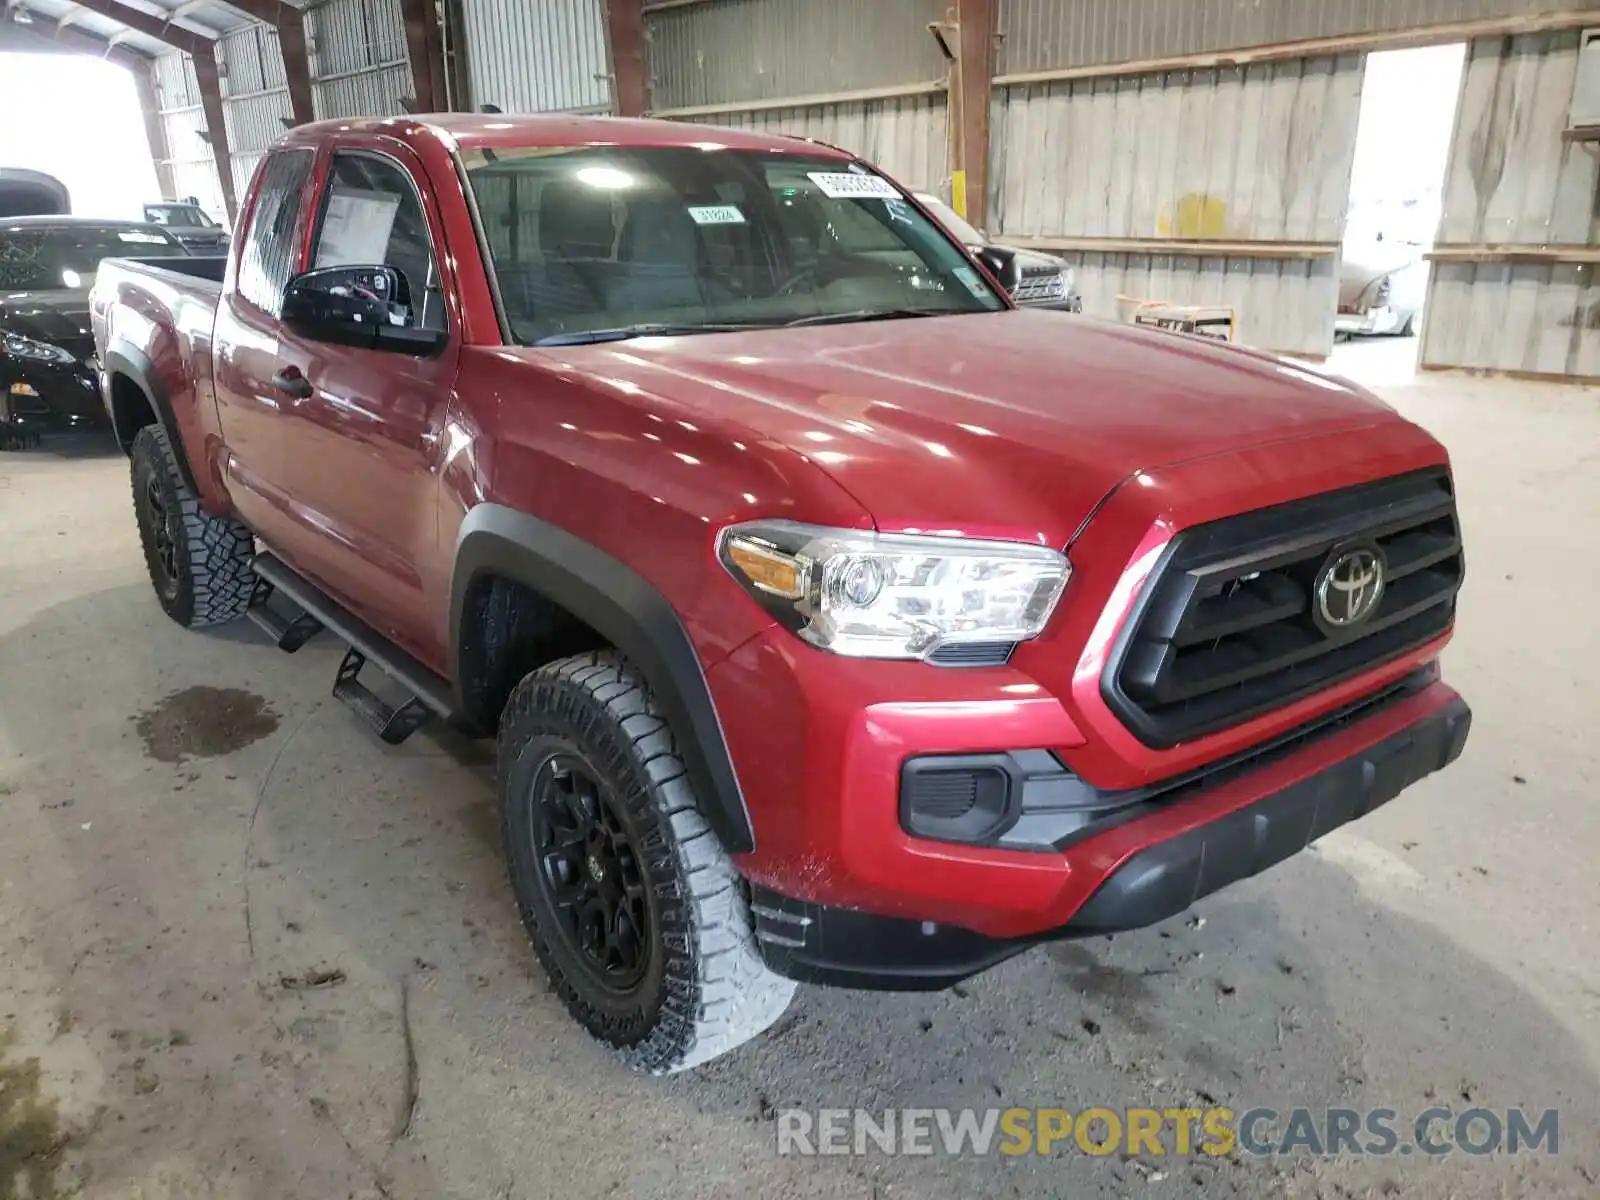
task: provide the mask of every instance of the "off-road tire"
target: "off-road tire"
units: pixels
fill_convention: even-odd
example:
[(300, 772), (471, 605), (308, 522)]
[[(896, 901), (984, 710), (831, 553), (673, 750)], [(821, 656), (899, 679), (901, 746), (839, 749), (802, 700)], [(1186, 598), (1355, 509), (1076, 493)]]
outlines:
[[(201, 510), (197, 497), (184, 480), (167, 432), (158, 425), (147, 425), (137, 433), (130, 451), (133, 504), (150, 580), (164, 611), (177, 623), (190, 629), (221, 624), (241, 617), (250, 606), (258, 581), (251, 567), (255, 544), (248, 528), (234, 520), (209, 516)], [(157, 525), (163, 523), (171, 545), (174, 570), (170, 577), (163, 564)], [(152, 493), (160, 499), (165, 518), (151, 504)]]
[[(508, 871), (525, 926), (555, 991), (574, 1018), (627, 1065), (657, 1075), (683, 1070), (722, 1055), (767, 1029), (786, 1010), (796, 984), (769, 971), (756, 949), (743, 885), (725, 851), (701, 814), (671, 728), (656, 706), (641, 673), (613, 651), (564, 658), (531, 672), (513, 689), (498, 734), (498, 793)], [(650, 905), (649, 956), (642, 980), (625, 996), (608, 991), (592, 977), (579, 950), (558, 924), (535, 849), (535, 779), (555, 755), (582, 760), (602, 788), (634, 846)]]

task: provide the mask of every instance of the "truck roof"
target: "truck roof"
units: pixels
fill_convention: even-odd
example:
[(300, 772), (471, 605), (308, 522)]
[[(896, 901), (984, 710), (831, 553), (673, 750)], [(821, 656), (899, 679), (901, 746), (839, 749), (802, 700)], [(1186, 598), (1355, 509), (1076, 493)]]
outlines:
[(710, 142), (730, 149), (807, 153), (848, 158), (844, 151), (807, 139), (668, 120), (565, 114), (510, 114), (438, 113), (376, 118), (334, 119), (300, 125), (286, 135), (284, 144), (308, 144), (342, 131), (385, 135), (408, 141), (431, 136), (460, 150), (507, 149), (543, 146), (703, 146)]

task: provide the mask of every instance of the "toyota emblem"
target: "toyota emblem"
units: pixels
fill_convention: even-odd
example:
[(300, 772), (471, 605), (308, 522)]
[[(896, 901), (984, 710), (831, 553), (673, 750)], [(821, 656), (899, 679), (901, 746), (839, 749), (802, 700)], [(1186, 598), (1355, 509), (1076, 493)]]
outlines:
[(1361, 546), (1335, 553), (1319, 574), (1315, 587), (1317, 615), (1330, 630), (1346, 631), (1365, 622), (1380, 605), (1386, 585), (1384, 561), (1375, 547)]

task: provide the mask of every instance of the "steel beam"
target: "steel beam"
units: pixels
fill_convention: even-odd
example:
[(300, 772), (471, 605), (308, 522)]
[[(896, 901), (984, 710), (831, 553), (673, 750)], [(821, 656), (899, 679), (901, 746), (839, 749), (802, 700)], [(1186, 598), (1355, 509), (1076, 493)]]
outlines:
[(444, 58), (438, 11), (434, 0), (400, 0), (408, 56), (413, 84), (413, 113), (439, 112), (448, 109)]
[(238, 213), (231, 164), (231, 155), (216, 59), (212, 52), (193, 56), (193, 64), (200, 92), (207, 129), (207, 141), (211, 148), (228, 217), (231, 223)]
[(643, 7), (642, 0), (605, 0), (606, 37), (610, 66), (614, 106), (618, 115), (633, 117), (642, 116), (649, 110), (650, 92), (645, 61)]
[(148, 59), (129, 68), (135, 83), (151, 157), (155, 167), (160, 196), (165, 199), (177, 199), (170, 147), (160, 109), (154, 81), (154, 65)]
[(50, 40), (77, 50), (103, 58), (117, 65), (136, 72), (150, 63), (150, 59), (137, 51), (115, 44), (86, 30), (63, 26), (48, 35)]
[(116, 0), (73, 0), (81, 7), (116, 21), (132, 30), (196, 57), (211, 56), (213, 39), (175, 25), (168, 20), (129, 6)]

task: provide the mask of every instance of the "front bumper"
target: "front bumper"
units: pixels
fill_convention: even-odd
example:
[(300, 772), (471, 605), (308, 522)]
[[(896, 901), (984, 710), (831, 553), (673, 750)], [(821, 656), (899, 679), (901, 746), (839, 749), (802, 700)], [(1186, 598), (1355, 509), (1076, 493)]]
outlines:
[(68, 364), (41, 363), (9, 358), (0, 363), (0, 427), (15, 431), (55, 431), (108, 427), (109, 419), (101, 399), (97, 372), (92, 364), (79, 361)]
[(1404, 324), (1404, 315), (1392, 308), (1386, 306), (1369, 310), (1363, 313), (1341, 312), (1336, 314), (1335, 329), (1337, 333), (1352, 335), (1381, 335), (1397, 332)]
[(1063, 850), (1056, 868), (1090, 884), (1060, 923), (1022, 936), (993, 936), (955, 922), (882, 915), (795, 898), (758, 882), (752, 892), (756, 937), (769, 967), (790, 978), (847, 987), (913, 990), (945, 987), (1044, 941), (1104, 934), (1148, 925), (1180, 913), (1197, 899), (1281, 862), (1338, 826), (1361, 817), (1460, 756), (1470, 728), (1470, 709), (1430, 672), (1301, 735), (1186, 783)]

